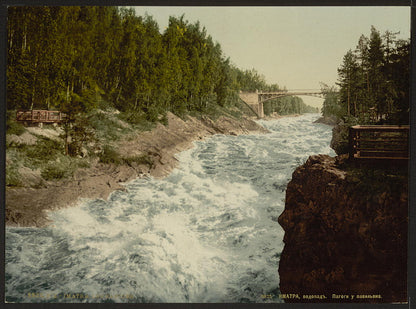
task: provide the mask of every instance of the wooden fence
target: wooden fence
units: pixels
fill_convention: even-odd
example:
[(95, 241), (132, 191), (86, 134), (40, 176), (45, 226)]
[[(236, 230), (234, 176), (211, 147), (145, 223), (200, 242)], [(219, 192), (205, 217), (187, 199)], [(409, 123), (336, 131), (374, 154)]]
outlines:
[(37, 123), (59, 123), (66, 119), (66, 114), (59, 111), (39, 110), (20, 110), (16, 112), (16, 120), (20, 122)]
[(367, 125), (363, 126), (358, 125), (349, 128), (349, 157), (353, 160), (368, 160), (372, 161), (383, 160), (409, 160), (409, 135), (410, 127), (408, 126)]

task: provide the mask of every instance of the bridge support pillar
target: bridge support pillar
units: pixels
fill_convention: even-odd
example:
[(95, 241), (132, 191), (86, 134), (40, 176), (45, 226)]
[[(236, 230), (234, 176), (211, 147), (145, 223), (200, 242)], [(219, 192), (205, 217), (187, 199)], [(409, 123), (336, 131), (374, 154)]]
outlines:
[(263, 102), (259, 102), (258, 105), (258, 114), (259, 118), (264, 118), (264, 109)]
[(258, 93), (240, 93), (239, 95), (242, 100), (248, 105), (249, 105), (252, 110), (256, 113), (259, 118), (264, 118), (264, 114), (263, 103), (260, 102), (260, 97)]

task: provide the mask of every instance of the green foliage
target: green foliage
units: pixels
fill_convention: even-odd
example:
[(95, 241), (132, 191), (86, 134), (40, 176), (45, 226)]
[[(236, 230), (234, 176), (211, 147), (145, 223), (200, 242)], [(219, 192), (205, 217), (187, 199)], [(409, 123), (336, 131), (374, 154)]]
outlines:
[(165, 113), (159, 116), (159, 120), (158, 120), (162, 125), (166, 126), (168, 125), (168, 121), (167, 114)]
[(97, 112), (91, 113), (88, 117), (88, 126), (94, 130), (94, 134), (99, 140), (108, 141), (116, 140), (120, 135), (129, 131), (129, 129), (127, 126), (120, 122), (118, 115), (112, 114), (109, 112), (103, 112), (99, 111), (97, 114)]
[(372, 26), (369, 39), (363, 35), (359, 39), (357, 47), (354, 51), (349, 50), (344, 57), (343, 62), (338, 70), (339, 80), (339, 94), (335, 97), (334, 88), (326, 86), (326, 93), (323, 111), (324, 116), (333, 115), (339, 118), (346, 116), (353, 116), (358, 118), (361, 124), (387, 123), (396, 124), (406, 124), (409, 120), (409, 94), (410, 40), (396, 40), (396, 34), (387, 30), (383, 36)]
[(321, 83), (321, 90), (324, 95), (324, 99), (323, 106), (321, 110), (323, 116), (326, 117), (334, 116), (338, 118), (341, 118), (343, 114), (342, 111), (341, 107), (339, 103), (339, 96), (335, 87), (336, 86), (331, 87), (323, 83)]
[(345, 154), (349, 152), (349, 127), (353, 126), (358, 124), (358, 119), (354, 117), (350, 116), (345, 116), (333, 129), (333, 136), (331, 142), (331, 147), (338, 155), (343, 154)]
[(61, 179), (67, 176), (68, 176), (69, 172), (66, 168), (66, 166), (62, 164), (53, 162), (46, 166), (41, 172), (41, 174), (42, 178), (46, 180)]
[(45, 159), (48, 160), (55, 158), (59, 154), (63, 154), (64, 150), (63, 143), (56, 140), (51, 139), (42, 137), (39, 137), (35, 145), (29, 145), (23, 146), (24, 150), (26, 156), (32, 160), (36, 165), (36, 162), (43, 162)]
[(235, 105), (233, 104), (228, 105), (224, 107), (221, 106), (216, 104), (207, 104), (206, 110), (202, 111), (190, 111), (189, 115), (198, 119), (202, 119), (206, 117), (207, 117), (215, 121), (216, 120), (222, 116), (224, 116), (239, 119), (242, 117), (243, 113), (240, 103), (237, 102)]
[(77, 168), (89, 166), (89, 161), (86, 159), (81, 159), (65, 156), (63, 152), (63, 144), (54, 140), (39, 137), (38, 142), (34, 145), (21, 145), (10, 147), (6, 150), (7, 157), (6, 172), (6, 186), (21, 186), (24, 180), (18, 171), (20, 167), (26, 167), (33, 170), (40, 169), (42, 178), (46, 180), (55, 180), (65, 178), (72, 176), (74, 172)]
[(297, 114), (310, 113), (315, 113), (317, 112), (316, 108), (310, 106), (305, 104), (301, 98), (294, 96), (288, 96), (266, 101), (263, 106), (265, 115), (269, 115), (275, 112), (281, 115)]
[[(123, 112), (118, 115), (118, 118), (134, 126), (135, 129), (142, 131), (149, 131), (153, 129), (156, 125), (155, 122), (149, 121), (146, 115), (147, 114), (142, 113), (128, 112)], [(166, 119), (166, 116), (162, 116), (162, 119)]]
[(82, 155), (82, 150), (85, 145), (91, 142), (95, 141), (95, 131), (90, 125), (89, 117), (86, 117), (80, 114), (71, 124), (70, 126), (66, 125), (65, 128), (65, 135), (69, 135), (71, 139), (67, 146), (68, 148), (68, 154), (71, 156), (75, 156)]
[[(286, 90), (281, 88), (276, 84), (267, 84), (264, 76), (258, 73), (255, 69), (247, 70), (241, 70), (232, 66), (230, 75), (231, 81), (231, 89), (240, 90), (245, 92), (268, 91), (273, 92), (284, 91)], [(281, 115), (310, 113), (308, 112), (317, 113), (316, 109), (305, 104), (301, 98), (290, 96), (284, 97), (266, 101), (263, 106), (265, 115), (269, 115), (275, 112)], [(237, 93), (234, 91), (234, 97), (231, 95), (228, 96), (229, 106), (235, 104), (238, 100)]]
[(7, 134), (12, 134), (19, 135), (23, 134), (26, 130), (24, 126), (21, 123), (17, 122), (16, 122), (15, 118), (7, 117), (6, 124), (6, 130)]
[(278, 91), (279, 89), (277, 85), (269, 86), (266, 82), (264, 76), (260, 74), (254, 69), (244, 71), (237, 68), (234, 68), (237, 81), (239, 88), (243, 91), (249, 92), (262, 91), (260, 90), (266, 91), (270, 90), (271, 91)]
[(17, 187), (22, 185), (22, 178), (18, 171), (18, 167), (15, 165), (8, 165), (6, 169), (6, 176), (5, 178), (6, 182), (6, 186), (15, 186)]
[(59, 155), (55, 160), (51, 160), (43, 164), (41, 168), (41, 175), (43, 179), (48, 180), (57, 180), (65, 178), (71, 177), (77, 168), (85, 167), (89, 167), (89, 162), (84, 159), (77, 159), (62, 155)]
[[(183, 17), (170, 17), (168, 26), (162, 34), (151, 16), (136, 16), (134, 9), (100, 6), (12, 7), (8, 7), (7, 105), (9, 109), (58, 109), (68, 114), (70, 123), (74, 123), (78, 116), (100, 108), (106, 110), (113, 107), (121, 111), (126, 121), (144, 129), (151, 127), (147, 122), (157, 122), (169, 111), (181, 117), (194, 112), (203, 113), (215, 110), (212, 106), (231, 107), (238, 99), (238, 91), (279, 90), (278, 85), (267, 85), (263, 76), (253, 70), (242, 71), (232, 66), (229, 60), (223, 56), (221, 48), (198, 22), (190, 23)], [(72, 146), (76, 155), (79, 147), (67, 145), (68, 152)], [(116, 136), (107, 130), (111, 139)]]
[(123, 157), (111, 146), (107, 144), (103, 146), (103, 150), (99, 157), (101, 163), (110, 164), (122, 164), (124, 163), (130, 166), (132, 166), (133, 163), (145, 165), (149, 166), (149, 168), (153, 167), (154, 163), (152, 157), (147, 154), (133, 156), (127, 157)]
[(53, 162), (64, 155), (64, 146), (62, 142), (43, 137), (38, 137), (38, 140), (35, 145), (21, 145), (9, 146), (7, 150), (7, 157), (11, 159), (7, 164), (6, 171), (8, 170), (10, 174), (9, 181), (13, 184), (13, 178), (20, 166), (24, 166), (33, 170), (36, 169), (43, 169), (51, 162)]
[(122, 160), (119, 153), (111, 146), (107, 144), (103, 146), (103, 149), (99, 156), (100, 162), (108, 164), (111, 163), (119, 164), (122, 163)]

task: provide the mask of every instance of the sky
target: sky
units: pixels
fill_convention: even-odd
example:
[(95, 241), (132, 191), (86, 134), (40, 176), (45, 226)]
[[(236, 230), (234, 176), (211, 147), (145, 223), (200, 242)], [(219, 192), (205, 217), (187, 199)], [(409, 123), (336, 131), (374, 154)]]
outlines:
[[(161, 32), (167, 27), (169, 16), (180, 16), (184, 14), (185, 19), (192, 23), (199, 21), (206, 29), (208, 34), (221, 45), (223, 54), (230, 59), (233, 64), (242, 69), (256, 69), (259, 73), (264, 75), (268, 83), (275, 83), (288, 89), (320, 89), (320, 81), (330, 85), (335, 85), (337, 78), (337, 69), (342, 63), (343, 57), (349, 49), (354, 50), (362, 33), (369, 38), (371, 25), (382, 33), (388, 30), (401, 33), (397, 37), (405, 39), (410, 38), (410, 7), (382, 7), (378, 6), (368, 7), (168, 7), (154, 6), (152, 7), (135, 7), (137, 15), (144, 15), (146, 11), (158, 22)], [(319, 106), (323, 103), (321, 99), (310, 97), (302, 97), (305, 103), (315, 106)]]

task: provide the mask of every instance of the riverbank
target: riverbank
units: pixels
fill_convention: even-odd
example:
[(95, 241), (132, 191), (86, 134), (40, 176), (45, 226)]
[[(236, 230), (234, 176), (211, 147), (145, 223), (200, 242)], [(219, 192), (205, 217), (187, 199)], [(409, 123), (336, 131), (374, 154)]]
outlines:
[(44, 227), (50, 223), (46, 212), (75, 205), (82, 198), (96, 198), (107, 199), (110, 193), (116, 190), (124, 190), (123, 183), (128, 182), (138, 177), (151, 177), (159, 178), (167, 176), (178, 164), (175, 154), (192, 147), (192, 142), (216, 134), (225, 134), (234, 135), (256, 133), (267, 133), (267, 130), (252, 120), (244, 117), (240, 119), (222, 116), (214, 121), (204, 116), (199, 119), (189, 116), (186, 121), (170, 113), (167, 116), (167, 125), (158, 124), (153, 130), (146, 132), (140, 132), (130, 134), (116, 142), (117, 152), (122, 156), (132, 158), (145, 156), (151, 164), (142, 163), (133, 161), (119, 164), (113, 163), (105, 164), (96, 159), (91, 162), (90, 167), (77, 169), (73, 176), (67, 179), (47, 182), (38, 188), (24, 187), (6, 188), (6, 226)]
[[(267, 302), (282, 302), (276, 295), (279, 282), (277, 268), (283, 246), (283, 230), (278, 226), (277, 219), (283, 209), (283, 201), (287, 182), (295, 166), (306, 158), (306, 153), (329, 153), (330, 127), (311, 123), (318, 117), (315, 113), (299, 117), (290, 117), (272, 121), (255, 121), (270, 130), (268, 134), (229, 135), (217, 134), (193, 143), (193, 147), (178, 154), (179, 166), (163, 179), (148, 178), (136, 179), (125, 185), (126, 191), (114, 191), (107, 200), (86, 199), (79, 202), (76, 207), (69, 207), (48, 213), (53, 223), (48, 228), (7, 228), (7, 300), (14, 302), (39, 302), (40, 298), (30, 298), (21, 286), (39, 286), (37, 293), (46, 294), (53, 292), (59, 296), (47, 302), (123, 302), (116, 295), (132, 295), (131, 302), (160, 303), (248, 303), (265, 303), (267, 294)], [(87, 299), (64, 299), (64, 294), (77, 294), (92, 296)], [(95, 299), (95, 295), (102, 295), (103, 291), (111, 295), (109, 299)], [(51, 285), (41, 285), (48, 281)]]
[(338, 119), (334, 116), (321, 116), (321, 117), (317, 119), (314, 123), (320, 123), (332, 126), (336, 126), (338, 122)]
[(285, 232), (284, 241), (285, 245), (279, 262), (280, 290), (282, 294), (321, 295), (326, 296), (314, 299), (306, 298), (284, 300), (288, 302), (359, 302), (380, 303), (407, 302), (407, 246), (408, 176), (406, 167), (391, 170), (372, 167), (355, 167), (346, 161), (347, 156), (330, 157), (326, 155), (316, 155), (310, 157), (306, 163), (296, 169), (287, 187), (285, 209), (278, 220)]

